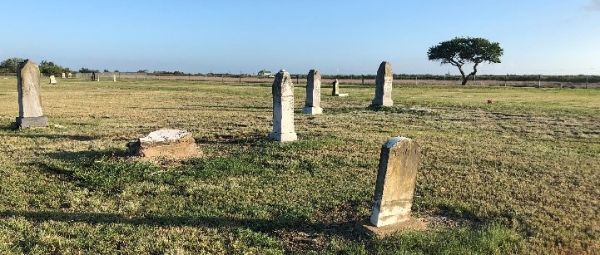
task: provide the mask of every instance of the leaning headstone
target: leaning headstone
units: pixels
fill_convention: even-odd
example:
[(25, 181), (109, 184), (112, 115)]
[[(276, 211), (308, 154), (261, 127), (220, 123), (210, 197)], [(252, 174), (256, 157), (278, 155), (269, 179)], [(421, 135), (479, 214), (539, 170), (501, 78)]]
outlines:
[(373, 98), (371, 106), (393, 106), (392, 94), (393, 80), (393, 74), (391, 64), (385, 61), (381, 63), (377, 73), (376, 82), (376, 90), (374, 100)]
[(50, 84), (57, 84), (57, 83), (56, 79), (54, 75), (51, 75), (50, 78)]
[(48, 125), (48, 121), (47, 117), (43, 116), (41, 99), (40, 76), (39, 68), (36, 64), (29, 60), (27, 60), (20, 64), (18, 69), (17, 76), (18, 101), (19, 107), (19, 115), (16, 119), (17, 128), (45, 127)]
[(305, 106), (303, 110), (305, 114), (315, 115), (322, 114), (323, 109), (320, 107), (321, 95), (321, 76), (319, 70), (310, 70), (307, 78), (306, 95), (306, 99)]
[(425, 226), (423, 222), (417, 219), (412, 219), (410, 215), (416, 183), (417, 172), (420, 162), (420, 148), (417, 143), (408, 138), (402, 137), (392, 137), (381, 148), (380, 158), (373, 205), (370, 220), (371, 226), (364, 226), (378, 235), (386, 235), (398, 231), (406, 229), (423, 229)]
[(272, 87), (273, 105), (273, 128), (272, 132), (269, 136), (271, 139), (282, 142), (297, 141), (297, 136), (294, 125), (294, 87), (289, 72), (282, 70), (276, 74)]
[(141, 138), (134, 142), (132, 142), (127, 145), (130, 153), (137, 156), (145, 158), (160, 158), (181, 159), (199, 156), (201, 153), (199, 152), (194, 139), (191, 133), (184, 130), (170, 129), (162, 129), (150, 133), (150, 134), (145, 137)]
[(339, 80), (337, 79), (336, 78), (332, 84), (332, 96), (342, 97), (346, 97), (349, 95), (347, 94), (341, 94), (340, 91), (339, 84)]

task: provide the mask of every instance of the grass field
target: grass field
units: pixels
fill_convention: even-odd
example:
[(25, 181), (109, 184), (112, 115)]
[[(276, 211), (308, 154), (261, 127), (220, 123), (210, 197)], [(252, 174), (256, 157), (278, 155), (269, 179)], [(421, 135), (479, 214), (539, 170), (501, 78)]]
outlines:
[[(16, 80), (0, 79), (0, 253), (65, 254), (214, 254), (348, 253), (353, 254), (479, 254), (534, 253), (598, 254), (600, 245), (600, 90), (464, 87), (395, 87), (393, 96), (396, 106), (375, 111), (368, 108), (374, 88), (342, 85), (342, 92), (351, 94), (346, 98), (329, 97), (329, 85), (323, 89), (324, 116), (311, 117), (300, 114), (304, 99), (304, 87), (296, 87), (296, 128), (300, 141), (283, 145), (266, 140), (271, 127), (271, 104), (270, 85), (215, 85), (180, 81), (92, 82), (59, 80), (58, 86), (43, 85), (44, 111), (53, 125), (49, 128), (15, 131), (9, 128), (17, 114)], [(387, 138), (396, 135), (411, 137), (421, 145), (423, 155), (413, 208), (414, 215), (430, 221), (429, 231), (408, 233), (380, 240), (373, 239), (360, 231), (359, 224), (369, 217), (380, 147)], [(163, 126), (191, 130), (204, 153), (204, 157), (180, 162), (143, 163), (125, 156), (125, 144)]]

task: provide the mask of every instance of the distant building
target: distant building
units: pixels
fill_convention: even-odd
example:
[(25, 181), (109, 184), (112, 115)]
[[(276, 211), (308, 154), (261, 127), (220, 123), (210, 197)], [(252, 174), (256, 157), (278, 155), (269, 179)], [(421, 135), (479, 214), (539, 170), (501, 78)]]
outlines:
[(273, 75), (271, 71), (266, 70), (262, 70), (258, 72), (258, 76), (261, 77), (273, 77)]

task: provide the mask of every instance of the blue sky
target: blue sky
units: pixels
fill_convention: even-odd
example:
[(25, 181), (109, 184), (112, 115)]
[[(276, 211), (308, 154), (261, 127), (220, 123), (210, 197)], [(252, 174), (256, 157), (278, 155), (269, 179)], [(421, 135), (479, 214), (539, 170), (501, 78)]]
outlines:
[(382, 60), (392, 61), (395, 73), (457, 73), (454, 67), (427, 61), (426, 50), (441, 41), (458, 36), (484, 37), (500, 43), (506, 51), (501, 64), (483, 66), (480, 70), (482, 74), (600, 74), (600, 0), (463, 0), (363, 1), (343, 0), (269, 1), (265, 0), (245, 1), (222, 0), (218, 1), (187, 1), (183, 0), (161, 1), (116, 1), (111, 0), (95, 1), (3, 1), (0, 22), (4, 25), (0, 33), (0, 58), (17, 57), (29, 58), (39, 62), (44, 59), (75, 69), (82, 67), (127, 71), (135, 71), (140, 69), (194, 72), (207, 72), (254, 73), (263, 68), (275, 71), (284, 67), (293, 73), (304, 73), (314, 67), (327, 74), (374, 73)]

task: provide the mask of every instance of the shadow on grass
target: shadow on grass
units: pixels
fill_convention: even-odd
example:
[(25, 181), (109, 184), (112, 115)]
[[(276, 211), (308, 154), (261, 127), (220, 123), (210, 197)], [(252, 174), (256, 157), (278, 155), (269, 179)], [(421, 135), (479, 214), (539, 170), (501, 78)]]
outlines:
[(13, 131), (18, 130), (17, 127), (17, 126), (16, 122), (11, 122), (7, 124), (6, 123), (1, 125), (0, 126), (0, 130), (5, 131)]
[(371, 105), (366, 108), (366, 110), (377, 112), (402, 113), (401, 114), (423, 115), (430, 115), (435, 114), (435, 112), (428, 108), (418, 106), (414, 106), (410, 107), (401, 105), (391, 106), (390, 107), (386, 106), (381, 106)]
[(112, 194), (119, 193), (128, 183), (143, 179), (143, 176), (148, 174), (153, 171), (156, 171), (157, 167), (145, 163), (133, 162), (124, 162), (118, 159), (129, 156), (128, 152), (123, 150), (113, 149), (114, 150), (96, 151), (81, 151), (77, 152), (63, 151), (48, 153), (45, 155), (51, 160), (46, 160), (35, 163), (43, 172), (54, 175), (63, 180), (73, 182), (79, 186)]
[[(0, 219), (13, 218), (21, 218), (38, 223), (46, 223), (50, 221), (62, 222), (70, 224), (74, 222), (90, 224), (124, 224), (138, 226), (163, 227), (197, 227), (227, 229), (249, 229), (286, 239), (288, 243), (285, 248), (288, 253), (322, 252), (326, 250), (330, 253), (339, 254), (401, 254), (424, 254), (497, 254), (501, 251), (511, 254), (516, 254), (523, 249), (521, 237), (511, 229), (498, 225), (488, 225), (476, 228), (460, 228), (429, 232), (406, 232), (400, 235), (394, 235), (382, 239), (372, 238), (364, 232), (358, 222), (347, 222), (332, 224), (312, 223), (305, 220), (285, 218), (281, 220), (255, 219), (243, 219), (228, 217), (202, 216), (156, 216), (128, 217), (123, 215), (108, 213), (90, 213), (38, 212), (8, 210), (0, 212)], [(311, 244), (311, 238), (325, 234), (325, 244)], [(335, 237), (344, 239), (333, 246), (327, 244)]]
[(51, 158), (63, 161), (82, 162), (92, 162), (99, 159), (110, 158), (123, 158), (131, 155), (127, 150), (113, 149), (109, 149), (111, 150), (95, 151), (96, 150), (90, 151), (79, 151), (75, 152), (69, 151), (62, 151), (47, 153), (46, 155)]
[(0, 212), (0, 218), (21, 217), (31, 221), (39, 222), (56, 221), (69, 223), (76, 222), (91, 224), (119, 224), (138, 225), (158, 227), (180, 227), (184, 226), (193, 227), (220, 228), (247, 228), (261, 232), (274, 233), (279, 230), (295, 231), (315, 234), (316, 233), (339, 236), (351, 240), (358, 240), (367, 236), (360, 229), (360, 225), (355, 222), (348, 222), (331, 224), (311, 223), (304, 219), (291, 219), (287, 217), (273, 220), (261, 219), (241, 219), (226, 217), (202, 216), (155, 216), (129, 217), (117, 214), (107, 213), (77, 213), (55, 212), (39, 212), (7, 210)]
[(248, 136), (242, 137), (237, 137), (229, 135), (224, 135), (216, 137), (212, 139), (206, 138), (196, 139), (196, 144), (212, 144), (235, 145), (245, 144), (250, 145), (254, 145), (258, 143), (262, 143), (270, 141), (267, 135), (261, 134), (255, 133), (257, 134), (252, 134)]
[[(224, 109), (243, 110), (253, 109), (258, 110), (271, 111), (272, 109), (272, 107), (259, 106), (237, 106), (217, 105), (196, 105), (197, 107), (204, 108), (213, 108)], [(187, 106), (192, 106), (190, 105), (189, 105)]]
[(184, 105), (180, 107), (127, 107), (131, 109), (154, 110), (200, 110), (204, 109), (209, 108), (219, 109), (221, 111), (225, 111), (238, 112), (242, 111), (253, 112), (258, 112), (269, 111), (273, 108), (269, 107), (247, 106), (235, 107), (237, 106), (219, 105)]
[(21, 137), (28, 138), (42, 138), (54, 140), (66, 140), (85, 141), (90, 141), (98, 139), (99, 137), (83, 135), (79, 135), (57, 134), (33, 134), (13, 133), (15, 134), (7, 135), (0, 135), (1, 136)]

